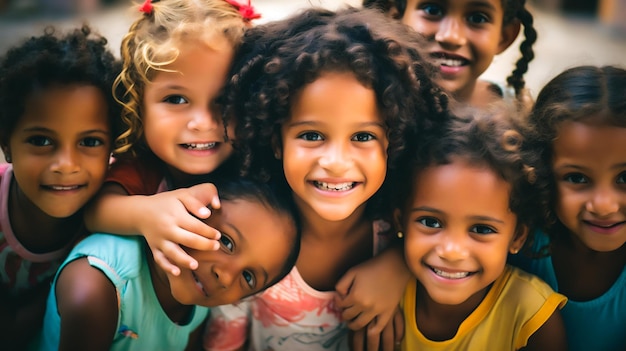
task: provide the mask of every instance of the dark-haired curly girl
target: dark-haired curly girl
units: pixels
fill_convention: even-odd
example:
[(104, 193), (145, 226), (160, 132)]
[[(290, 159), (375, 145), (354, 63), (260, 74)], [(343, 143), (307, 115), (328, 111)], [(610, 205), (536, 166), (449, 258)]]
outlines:
[(0, 144), (8, 164), (0, 165), (0, 290), (0, 331), (3, 347), (10, 349), (24, 349), (30, 335), (40, 328), (51, 279), (78, 237), (85, 233), (82, 218), (82, 208), (96, 193), (103, 182), (107, 169), (119, 111), (112, 95), (112, 83), (120, 68), (108, 47), (106, 39), (92, 33), (87, 25), (62, 35), (49, 28), (42, 35), (33, 37), (10, 49), (0, 59)]
[[(363, 0), (363, 6), (374, 7), (389, 13), (425, 36), (428, 41), (427, 48), (428, 54), (439, 68), (441, 86), (453, 94), (457, 100), (468, 102), (478, 107), (500, 98), (511, 99), (516, 97), (527, 111), (532, 105), (532, 99), (525, 88), (524, 76), (530, 62), (535, 57), (532, 47), (536, 40), (537, 34), (533, 26), (533, 16), (525, 7), (526, 0), (439, 0), (435, 1), (417, 0)], [(481, 74), (489, 67), (495, 55), (500, 54), (514, 42), (522, 24), (525, 39), (520, 44), (521, 57), (517, 62), (512, 73), (506, 80), (507, 85), (497, 82), (491, 82), (479, 79)]]
[[(376, 344), (382, 330), (396, 310), (409, 275), (400, 250), (388, 249), (376, 256), (384, 241), (375, 218), (390, 209), (385, 197), (393, 184), (394, 170), (404, 157), (404, 151), (420, 141), (421, 136), (434, 132), (447, 118), (447, 98), (430, 79), (431, 70), (418, 54), (422, 44), (409, 28), (373, 10), (346, 9), (336, 12), (317, 9), (310, 9), (285, 20), (249, 29), (234, 64), (233, 75), (226, 91), (225, 102), (236, 121), (235, 146), (241, 154), (244, 174), (260, 176), (289, 187), (299, 210), (303, 226), (301, 251), (296, 266), (284, 280), (245, 303), (212, 309), (209, 334), (207, 349), (218, 350), (241, 347), (248, 341), (252, 350), (345, 350), (348, 346), (348, 327), (358, 330), (357, 336), (366, 334), (363, 327), (373, 320), (369, 329), (370, 342)], [(392, 329), (385, 329), (382, 338), (393, 346)], [(406, 136), (417, 130), (420, 136), (411, 140)], [(379, 349), (370, 343), (369, 349)], [(365, 339), (356, 337), (355, 343)]]

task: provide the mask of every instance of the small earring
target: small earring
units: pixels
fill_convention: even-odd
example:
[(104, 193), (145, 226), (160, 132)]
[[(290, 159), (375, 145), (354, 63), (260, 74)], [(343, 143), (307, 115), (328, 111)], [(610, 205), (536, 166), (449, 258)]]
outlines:
[(511, 252), (513, 254), (517, 254), (520, 250), (516, 248), (514, 249), (512, 249)]
[(398, 238), (403, 238), (404, 235), (402, 231), (398, 231), (396, 235), (397, 237)]

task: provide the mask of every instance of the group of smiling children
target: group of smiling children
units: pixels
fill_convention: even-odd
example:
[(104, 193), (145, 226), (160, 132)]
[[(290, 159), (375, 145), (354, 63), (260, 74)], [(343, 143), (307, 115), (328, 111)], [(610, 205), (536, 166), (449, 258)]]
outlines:
[[(259, 16), (251, 5), (233, 0), (146, 0), (121, 44), (121, 63), (106, 49), (106, 40), (84, 26), (61, 37), (51, 29), (9, 50), (0, 61), (0, 144), (8, 163), (0, 167), (0, 318), (3, 349), (94, 350), (625, 350), (626, 318), (620, 307), (626, 303), (626, 70), (615, 67), (572, 67), (544, 86), (535, 103), (525, 88), (523, 76), (533, 56), (534, 22), (523, 0), (363, 1), (363, 9), (306, 9), (285, 19), (258, 26), (250, 22)], [(480, 80), (493, 58), (513, 43), (523, 26), (522, 55), (506, 83)]]

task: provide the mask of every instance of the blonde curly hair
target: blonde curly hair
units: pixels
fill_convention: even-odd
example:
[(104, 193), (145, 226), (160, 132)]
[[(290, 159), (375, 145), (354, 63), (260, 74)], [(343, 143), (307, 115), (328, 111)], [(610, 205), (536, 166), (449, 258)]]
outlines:
[(142, 102), (146, 84), (150, 82), (158, 71), (167, 71), (166, 66), (174, 62), (178, 57), (180, 44), (191, 41), (199, 41), (214, 49), (222, 49), (225, 42), (234, 48), (238, 46), (245, 30), (249, 25), (235, 7), (224, 0), (165, 0), (152, 2), (152, 9), (147, 13), (137, 12), (142, 15), (130, 27), (121, 44), (122, 71), (116, 79), (113, 88), (116, 99), (122, 104), (121, 118), (126, 128), (116, 140), (113, 153), (117, 156), (128, 154), (135, 156), (149, 150), (143, 137)]

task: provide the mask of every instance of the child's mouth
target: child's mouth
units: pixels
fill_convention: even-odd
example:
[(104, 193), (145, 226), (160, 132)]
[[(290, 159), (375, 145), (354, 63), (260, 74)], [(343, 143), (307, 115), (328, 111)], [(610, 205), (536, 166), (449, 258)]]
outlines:
[(182, 144), (183, 147), (190, 150), (207, 150), (212, 149), (218, 144), (215, 142), (212, 142), (208, 143), (198, 143), (186, 144)]
[(452, 67), (460, 67), (465, 66), (469, 64), (469, 60), (457, 55), (453, 55), (441, 53), (436, 53), (431, 55), (434, 64), (439, 66)]
[(314, 181), (313, 182), (314, 186), (319, 189), (321, 190), (330, 191), (346, 191), (351, 189), (357, 184), (354, 182), (330, 183), (326, 182)]

